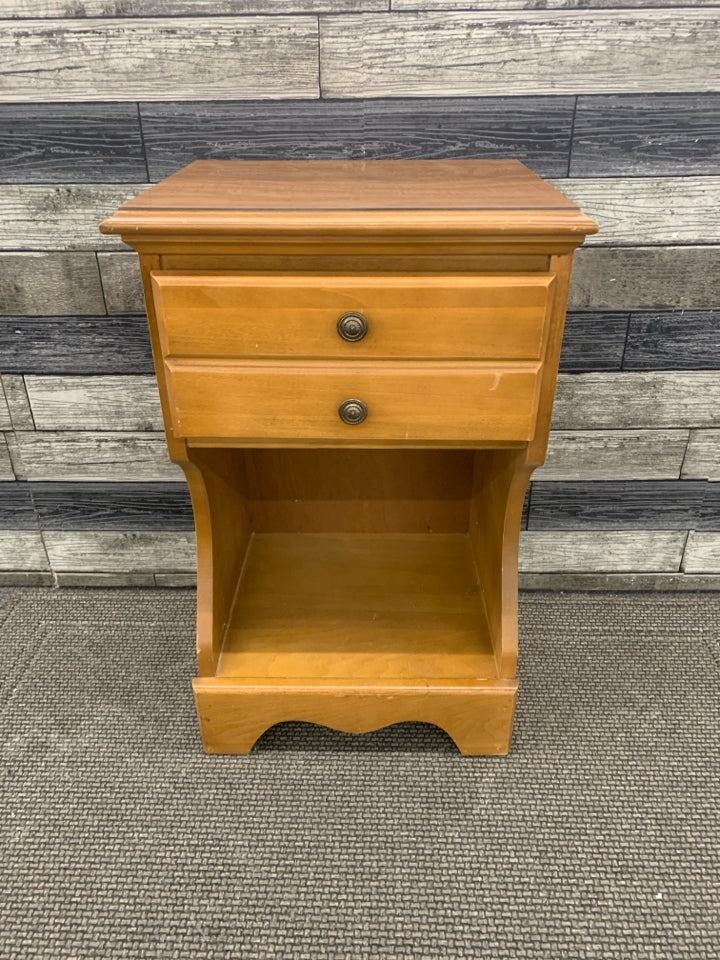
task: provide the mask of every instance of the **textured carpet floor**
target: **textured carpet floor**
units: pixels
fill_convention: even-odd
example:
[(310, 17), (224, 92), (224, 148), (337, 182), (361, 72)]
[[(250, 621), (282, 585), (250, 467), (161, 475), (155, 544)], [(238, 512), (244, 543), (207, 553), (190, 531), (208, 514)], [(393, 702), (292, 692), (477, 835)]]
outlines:
[(265, 734), (250, 757), (207, 757), (200, 746), (190, 685), (194, 669), (194, 595), (189, 591), (21, 590), (0, 593), (0, 648), (2, 652), (2, 815), (0, 956), (110, 960), (114, 958), (490, 958), (658, 958), (698, 960), (720, 956), (719, 689), (720, 598), (709, 595), (525, 595), (522, 604), (521, 690), (512, 755), (505, 758), (462, 758), (441, 730), (412, 723), (356, 738), (304, 724), (283, 724)]

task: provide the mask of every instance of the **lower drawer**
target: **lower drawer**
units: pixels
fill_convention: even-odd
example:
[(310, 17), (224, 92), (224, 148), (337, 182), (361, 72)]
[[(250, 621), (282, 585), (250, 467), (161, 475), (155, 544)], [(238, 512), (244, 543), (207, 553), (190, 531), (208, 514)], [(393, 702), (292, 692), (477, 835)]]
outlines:
[[(167, 360), (166, 365), (174, 433), (190, 438), (239, 438), (263, 440), (334, 440), (360, 444), (375, 441), (433, 441), (528, 440), (533, 437), (541, 363), (421, 362), (373, 362), (279, 361), (228, 362), (185, 360)], [(365, 419), (358, 423), (344, 423), (339, 411), (345, 400), (361, 400), (346, 415), (366, 409)]]

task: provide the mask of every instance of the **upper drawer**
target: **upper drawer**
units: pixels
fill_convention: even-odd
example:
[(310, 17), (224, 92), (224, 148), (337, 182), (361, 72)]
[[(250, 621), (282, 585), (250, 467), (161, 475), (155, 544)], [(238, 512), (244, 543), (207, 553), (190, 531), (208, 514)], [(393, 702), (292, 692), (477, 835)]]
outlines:
[[(166, 356), (242, 357), (410, 358), (540, 359), (543, 351), (543, 331), (554, 277), (547, 275), (465, 276), (457, 275), (387, 276), (265, 275), (184, 274), (156, 272), (152, 279), (162, 350)], [(358, 313), (367, 320), (367, 331), (361, 338), (348, 343), (337, 329), (341, 316)]]

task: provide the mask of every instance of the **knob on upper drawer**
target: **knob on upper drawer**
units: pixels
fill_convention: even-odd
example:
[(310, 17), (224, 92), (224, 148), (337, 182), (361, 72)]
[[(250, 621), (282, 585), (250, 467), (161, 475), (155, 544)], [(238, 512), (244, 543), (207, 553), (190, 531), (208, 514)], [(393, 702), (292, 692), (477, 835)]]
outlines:
[(365, 316), (356, 312), (347, 312), (338, 319), (337, 326), (339, 335), (345, 340), (351, 342), (358, 341), (364, 338), (368, 330), (368, 322)]

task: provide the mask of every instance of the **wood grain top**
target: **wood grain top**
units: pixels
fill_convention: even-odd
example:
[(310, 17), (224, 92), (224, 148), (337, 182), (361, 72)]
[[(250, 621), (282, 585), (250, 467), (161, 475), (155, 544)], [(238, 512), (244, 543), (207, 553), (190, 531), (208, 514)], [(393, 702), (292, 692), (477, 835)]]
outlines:
[(198, 160), (123, 204), (116, 215), (101, 224), (102, 232), (129, 235), (167, 233), (225, 233), (242, 230), (380, 229), (459, 229), (464, 231), (487, 227), (492, 232), (548, 232), (583, 234), (596, 232), (597, 226), (574, 202), (517, 160), (460, 159), (456, 160), (306, 160), (273, 161)]

